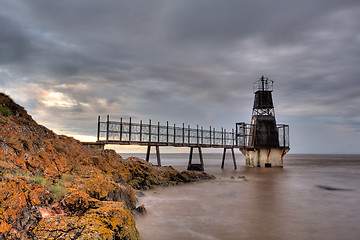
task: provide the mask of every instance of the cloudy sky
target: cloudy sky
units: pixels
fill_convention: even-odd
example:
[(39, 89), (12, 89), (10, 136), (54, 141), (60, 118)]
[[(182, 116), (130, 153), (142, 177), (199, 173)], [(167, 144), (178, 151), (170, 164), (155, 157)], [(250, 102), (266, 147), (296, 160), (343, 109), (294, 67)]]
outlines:
[(151, 119), (155, 122), (170, 123), (233, 128), (236, 122), (250, 122), (253, 99), (253, 82), (263, 75), (275, 81), (273, 94), (277, 122), (290, 124), (291, 153), (360, 153), (360, 0), (354, 0), (173, 0), (64, 0), (60, 1), (38, 0), (0, 0), (0, 90), (7, 93), (18, 103), (24, 106), (35, 120), (61, 134), (74, 135), (82, 139), (95, 139), (97, 116), (110, 114), (114, 119), (132, 117), (135, 121)]

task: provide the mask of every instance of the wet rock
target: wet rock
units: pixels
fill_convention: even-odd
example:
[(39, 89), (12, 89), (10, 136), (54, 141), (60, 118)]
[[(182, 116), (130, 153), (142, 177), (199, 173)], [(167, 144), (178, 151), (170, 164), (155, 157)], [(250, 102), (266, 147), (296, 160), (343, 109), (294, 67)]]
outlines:
[(142, 205), (141, 205), (135, 209), (136, 211), (137, 212), (141, 214), (145, 214), (146, 213), (146, 209), (143, 203)]
[(137, 198), (142, 197), (146, 196), (145, 195), (145, 193), (141, 191), (136, 191), (135, 194)]
[(248, 181), (248, 179), (244, 176), (239, 176), (236, 178), (243, 180), (244, 181)]

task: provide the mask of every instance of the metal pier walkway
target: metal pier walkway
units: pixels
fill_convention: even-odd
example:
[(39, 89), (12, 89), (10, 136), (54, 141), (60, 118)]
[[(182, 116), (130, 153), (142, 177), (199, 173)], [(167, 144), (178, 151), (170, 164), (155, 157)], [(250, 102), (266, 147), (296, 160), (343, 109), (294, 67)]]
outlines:
[[(210, 127), (207, 130), (202, 127), (191, 128), (189, 124), (187, 127), (184, 123), (182, 126), (171, 125), (167, 122), (166, 126), (160, 125), (159, 121), (157, 124), (152, 124), (150, 119), (148, 124), (141, 121), (137, 123), (132, 122), (131, 117), (127, 123), (121, 117), (119, 121), (111, 121), (108, 114), (106, 121), (101, 121), (100, 115), (98, 118), (97, 144), (137, 145), (148, 146), (147, 150), (146, 161), (149, 161), (151, 147), (156, 147), (157, 163), (161, 167), (160, 151), (158, 147), (163, 146), (186, 147), (190, 147), (190, 152), (188, 168), (190, 170), (204, 170), (204, 164), (201, 148), (224, 148), (221, 167), (223, 168), (227, 149), (231, 150), (235, 170), (237, 168), (235, 159), (234, 148), (240, 148), (234, 129), (230, 132), (223, 128), (220, 130)], [(193, 164), (192, 161), (193, 149), (198, 148), (200, 164)]]

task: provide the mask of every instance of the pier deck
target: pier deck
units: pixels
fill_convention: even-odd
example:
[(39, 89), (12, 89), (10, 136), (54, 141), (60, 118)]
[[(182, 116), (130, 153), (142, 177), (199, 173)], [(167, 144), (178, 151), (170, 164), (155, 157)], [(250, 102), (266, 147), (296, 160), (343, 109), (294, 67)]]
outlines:
[(194, 167), (192, 163), (192, 157), (193, 149), (197, 148), (199, 152), (200, 161), (203, 169), (203, 162), (201, 148), (223, 148), (224, 150), (222, 166), (223, 168), (227, 148), (231, 150), (235, 169), (236, 168), (236, 164), (234, 152), (234, 148), (239, 148), (237, 143), (235, 131), (227, 131), (223, 128), (220, 130), (210, 127), (207, 130), (202, 127), (191, 128), (190, 125), (186, 126), (183, 123), (182, 126), (169, 125), (168, 121), (166, 125), (154, 124), (153, 125), (150, 119), (148, 124), (141, 121), (138, 123), (132, 122), (131, 117), (127, 123), (121, 117), (119, 121), (111, 121), (108, 114), (106, 121), (101, 121), (100, 115), (98, 118), (97, 144), (105, 144), (133, 145), (148, 146), (146, 160), (149, 161), (150, 149), (152, 146), (156, 146), (157, 159), (158, 165), (161, 165), (159, 146), (190, 147), (189, 168)]

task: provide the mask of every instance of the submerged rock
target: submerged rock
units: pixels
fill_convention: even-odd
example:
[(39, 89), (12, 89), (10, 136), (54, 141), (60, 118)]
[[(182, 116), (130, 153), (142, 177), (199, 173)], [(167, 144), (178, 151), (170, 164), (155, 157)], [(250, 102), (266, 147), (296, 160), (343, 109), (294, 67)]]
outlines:
[(236, 178), (243, 180), (243, 181), (247, 181), (249, 180), (245, 177), (247, 176), (239, 176)]
[(321, 185), (317, 185), (318, 188), (329, 191), (353, 191), (350, 189), (346, 189), (333, 187), (329, 186)]

